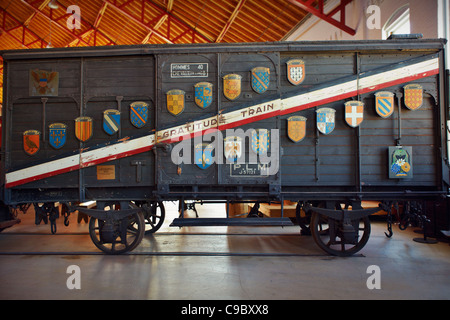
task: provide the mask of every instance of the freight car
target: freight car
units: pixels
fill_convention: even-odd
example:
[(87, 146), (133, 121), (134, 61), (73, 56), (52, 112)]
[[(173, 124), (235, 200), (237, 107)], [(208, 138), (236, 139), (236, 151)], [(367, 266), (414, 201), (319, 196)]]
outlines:
[[(444, 62), (445, 40), (393, 39), (385, 41), (294, 42), (235, 44), (154, 45), (4, 51), (4, 91), (1, 177), (4, 217), (13, 208), (34, 203), (37, 220), (58, 217), (57, 203), (62, 204), (66, 215), (76, 210), (90, 216), (89, 231), (93, 242), (103, 252), (115, 254), (132, 251), (147, 232), (157, 231), (164, 217), (163, 200), (180, 200), (180, 217), (172, 221), (174, 226), (199, 225), (289, 225), (293, 222), (286, 217), (268, 218), (257, 216), (258, 204), (279, 201), (282, 205), (286, 199), (297, 203), (297, 223), (303, 217), (318, 245), (328, 253), (341, 256), (352, 255), (365, 246), (370, 234), (369, 216), (381, 208), (363, 208), (363, 200), (377, 201), (388, 213), (395, 203), (409, 212), (432, 210), (438, 218), (448, 221), (447, 202), (449, 183), (449, 166), (447, 154), (448, 87)], [(256, 203), (249, 219), (231, 218), (228, 213), (225, 218), (183, 218), (183, 208), (187, 200), (231, 203), (248, 202)], [(81, 206), (88, 201), (95, 201), (95, 207)]]

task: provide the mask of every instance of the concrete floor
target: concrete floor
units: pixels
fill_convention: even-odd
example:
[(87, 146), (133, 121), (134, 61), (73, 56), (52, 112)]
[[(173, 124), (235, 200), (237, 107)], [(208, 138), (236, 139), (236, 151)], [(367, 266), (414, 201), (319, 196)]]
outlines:
[[(432, 245), (415, 243), (412, 239), (420, 236), (411, 229), (401, 231), (394, 225), (394, 237), (389, 239), (385, 237), (386, 226), (385, 222), (373, 222), (371, 238), (365, 248), (355, 256), (347, 258), (332, 257), (325, 254), (318, 248), (311, 237), (300, 236), (298, 227), (201, 227), (169, 228), (169, 223), (178, 215), (176, 204), (166, 203), (166, 221), (161, 230), (153, 236), (146, 236), (139, 247), (130, 255), (110, 256), (100, 254), (89, 238), (87, 223), (77, 224), (76, 214), (72, 216), (70, 226), (64, 228), (62, 219), (58, 219), (58, 231), (56, 235), (50, 235), (50, 225), (34, 225), (34, 212), (19, 216), (22, 220), (21, 224), (0, 233), (0, 299), (90, 299), (219, 300), (289, 300), (322, 299), (450, 299), (450, 247), (448, 243), (441, 242)], [(73, 265), (79, 266), (81, 289), (69, 290), (66, 283), (71, 274), (66, 271)], [(224, 215), (223, 204), (198, 206), (199, 216)], [(374, 275), (367, 268), (374, 265), (379, 267), (381, 288), (370, 290), (367, 286), (368, 278)], [(32, 252), (52, 252), (54, 255), (37, 255)], [(194, 253), (194, 255), (178, 255), (179, 251)], [(215, 256), (206, 256), (204, 252), (214, 252)], [(249, 256), (256, 252), (259, 256)], [(57, 252), (73, 252), (68, 254)]]

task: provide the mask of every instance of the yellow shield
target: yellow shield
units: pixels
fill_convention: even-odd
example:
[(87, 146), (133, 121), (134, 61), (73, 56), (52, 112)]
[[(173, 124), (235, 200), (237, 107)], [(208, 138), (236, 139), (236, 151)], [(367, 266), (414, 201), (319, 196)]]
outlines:
[(241, 92), (241, 82), (242, 76), (241, 76), (237, 74), (230, 74), (223, 77), (224, 94), (226, 98), (230, 100), (234, 100), (238, 98), (240, 96)]
[(415, 110), (421, 107), (423, 103), (423, 88), (421, 85), (417, 84), (411, 84), (404, 87), (405, 95), (404, 100), (406, 107), (410, 109), (411, 110)]
[(179, 115), (180, 114), (184, 111), (185, 103), (185, 93), (183, 90), (173, 89), (175, 90), (171, 90), (166, 93), (167, 97), (167, 108), (169, 112), (170, 113), (175, 116)]
[(287, 127), (288, 129), (288, 133), (287, 131), (288, 136), (293, 142), (297, 143), (301, 141), (305, 138), (306, 134), (306, 122), (307, 118), (300, 116), (294, 116), (287, 119), (288, 123)]

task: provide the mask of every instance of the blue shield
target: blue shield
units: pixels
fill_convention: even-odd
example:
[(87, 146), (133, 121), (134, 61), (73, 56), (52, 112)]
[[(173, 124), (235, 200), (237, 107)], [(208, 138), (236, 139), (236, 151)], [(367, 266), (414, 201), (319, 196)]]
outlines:
[(322, 133), (326, 135), (330, 134), (333, 131), (335, 127), (335, 110), (331, 108), (322, 108), (318, 110), (317, 111), (317, 129)]
[(130, 105), (130, 120), (133, 125), (137, 128), (141, 128), (147, 123), (148, 119), (148, 112), (149, 106), (147, 103), (143, 102), (135, 102)]
[(252, 86), (253, 90), (260, 94), (266, 92), (269, 87), (270, 79), (270, 69), (268, 68), (262, 67), (252, 68)]
[(66, 141), (66, 132), (67, 126), (64, 124), (60, 123), (56, 123), (49, 126), (49, 143), (52, 147), (56, 149), (60, 149), (65, 145)]
[(212, 87), (214, 86), (210, 83), (206, 82), (202, 82), (195, 85), (195, 101), (196, 105), (203, 109), (204, 109), (210, 106), (212, 102), (213, 98), (213, 92)]
[(202, 143), (195, 146), (194, 154), (195, 160), (194, 158), (194, 163), (201, 169), (206, 169), (212, 165), (213, 163), (212, 151), (213, 149), (212, 145), (210, 145), (206, 143)]
[(120, 127), (120, 111), (111, 109), (109, 110), (104, 111), (103, 128), (106, 133), (110, 135), (112, 135), (118, 132)]
[(269, 134), (267, 129), (257, 129), (252, 131), (252, 149), (256, 154), (261, 155), (267, 154), (269, 146)]

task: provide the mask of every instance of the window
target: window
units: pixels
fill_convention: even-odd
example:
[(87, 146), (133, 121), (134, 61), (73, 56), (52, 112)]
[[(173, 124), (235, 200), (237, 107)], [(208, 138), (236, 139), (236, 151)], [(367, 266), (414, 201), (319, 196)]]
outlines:
[(388, 19), (386, 23), (383, 27), (382, 32), (383, 40), (387, 39), (391, 34), (410, 34), (411, 32), (410, 22), (409, 5), (405, 5), (396, 10), (392, 16)]

